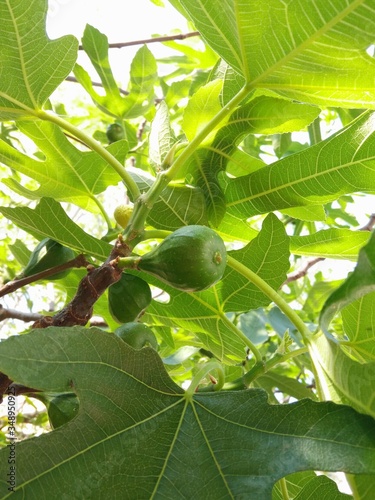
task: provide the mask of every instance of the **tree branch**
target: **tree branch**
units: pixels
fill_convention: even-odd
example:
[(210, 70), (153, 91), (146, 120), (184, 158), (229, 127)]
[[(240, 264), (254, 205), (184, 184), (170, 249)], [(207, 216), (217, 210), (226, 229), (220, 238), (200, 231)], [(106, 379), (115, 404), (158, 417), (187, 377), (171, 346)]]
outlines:
[(22, 312), (14, 309), (10, 309), (4, 308), (1, 304), (0, 306), (0, 321), (4, 321), (3, 320), (12, 318), (13, 319), (17, 319), (25, 322), (29, 322), (33, 321), (34, 322), (42, 318), (42, 315), (37, 313), (26, 312)]
[[(109, 48), (121, 48), (131, 46), (148, 44), (152, 43), (169, 41), (176, 40), (183, 40), (187, 38), (196, 36), (200, 36), (200, 32), (196, 31), (195, 32), (191, 32), (183, 34), (179, 34), (166, 36), (155, 37), (146, 39), (131, 41), (127, 42), (111, 43), (107, 44)], [(82, 45), (79, 45), (79, 50), (84, 50)]]
[(362, 227), (358, 230), (365, 231), (371, 231), (375, 225), (375, 214), (371, 214), (371, 215), (368, 222)]
[(322, 257), (318, 257), (309, 261), (302, 267), (297, 271), (287, 276), (287, 278), (281, 286), (281, 287), (293, 281), (295, 281), (305, 276), (310, 268), (319, 262), (324, 260), (326, 259)]
[(30, 276), (25, 277), (10, 281), (4, 285), (0, 289), (0, 297), (4, 296), (15, 291), (20, 288), (32, 283), (49, 277), (62, 271), (72, 268), (78, 268), (87, 266), (89, 263), (83, 254), (81, 254), (69, 261), (54, 267), (48, 269)]
[(39, 319), (33, 324), (32, 328), (44, 328), (51, 326), (63, 327), (78, 325), (85, 326), (92, 316), (94, 304), (110, 285), (116, 282), (121, 278), (122, 270), (118, 265), (119, 258), (129, 256), (132, 251), (124, 242), (120, 234), (108, 258), (102, 265), (97, 268), (93, 266), (87, 266), (87, 274), (80, 282), (76, 293), (72, 300), (63, 309), (53, 316), (44, 316)]
[[(289, 283), (297, 280), (305, 276), (310, 268), (319, 262), (326, 259), (323, 257), (318, 257), (309, 261), (299, 270), (287, 276), (287, 278), (281, 286), (280, 288)], [(357, 230), (361, 231), (371, 231), (375, 225), (375, 213), (370, 215), (370, 217), (367, 223), (362, 227)]]

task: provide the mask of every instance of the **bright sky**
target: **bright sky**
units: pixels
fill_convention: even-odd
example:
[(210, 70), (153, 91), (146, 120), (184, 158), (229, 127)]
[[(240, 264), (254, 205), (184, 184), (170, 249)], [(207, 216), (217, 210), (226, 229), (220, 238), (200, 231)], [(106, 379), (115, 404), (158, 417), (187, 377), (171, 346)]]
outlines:
[[(171, 35), (176, 28), (184, 32), (188, 32), (187, 22), (167, 1), (164, 8), (155, 6), (150, 0), (89, 0), (48, 0), (49, 9), (47, 19), (47, 31), (50, 38), (55, 38), (68, 34), (74, 34), (80, 42), (87, 22), (98, 29), (108, 37), (110, 43), (122, 42), (150, 38), (154, 35)], [(110, 50), (110, 58), (116, 80), (123, 81), (127, 77), (129, 64), (139, 46)], [(149, 47), (157, 58), (168, 54), (167, 49), (161, 44), (154, 44)], [(79, 63), (83, 60), (84, 55), (80, 52)], [(88, 71), (90, 65), (83, 64)]]
[(84, 0), (48, 0), (49, 10), (47, 24), (48, 35), (55, 37), (70, 33), (79, 38), (82, 34), (86, 23), (91, 24), (106, 34), (111, 42), (127, 41), (139, 38), (148, 38), (154, 33), (167, 34), (172, 30), (177, 28), (186, 29), (186, 22), (182, 16), (166, 2), (165, 8), (156, 7), (150, 0), (92, 0), (88, 2)]

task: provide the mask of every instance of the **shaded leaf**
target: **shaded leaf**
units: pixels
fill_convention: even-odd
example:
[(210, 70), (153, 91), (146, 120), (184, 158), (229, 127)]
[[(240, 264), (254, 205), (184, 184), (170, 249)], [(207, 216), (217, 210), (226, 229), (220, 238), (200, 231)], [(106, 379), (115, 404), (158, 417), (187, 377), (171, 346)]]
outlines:
[(310, 500), (320, 500), (323, 498), (329, 498), (329, 500), (348, 500), (352, 498), (352, 496), (343, 493), (339, 491), (337, 485), (334, 481), (323, 475), (316, 477), (310, 481), (301, 489), (299, 493), (295, 498), (295, 500), (304, 500), (308, 498)]
[[(0, 369), (19, 383), (53, 392), (76, 392), (80, 404), (77, 416), (60, 428), (48, 434), (17, 444), (17, 473), (16, 498), (54, 496), (57, 485), (68, 496), (107, 497), (123, 491), (123, 498), (146, 497), (177, 498), (182, 490), (189, 498), (257, 497), (270, 500), (273, 485), (279, 478), (296, 471), (316, 469), (322, 470), (342, 470), (354, 473), (375, 473), (375, 421), (347, 407), (328, 403), (317, 403), (307, 400), (288, 405), (272, 406), (267, 404), (265, 392), (258, 390), (186, 394), (169, 379), (156, 352), (148, 348), (135, 351), (113, 335), (97, 329), (76, 328), (37, 329), (25, 336), (14, 336), (0, 344)], [(0, 450), (0, 478), (6, 478), (8, 449)], [(0, 491), (3, 496), (7, 493), (7, 483), (1, 479)], [(217, 432), (225, 424), (225, 432)]]
[[(289, 475), (285, 478), (287, 490), (289, 495), (293, 498), (298, 494), (305, 485), (316, 477), (315, 472), (311, 471), (304, 472), (299, 472)], [(285, 500), (282, 491), (280, 487), (280, 483), (277, 483), (273, 489), (272, 496), (272, 500)]]
[(276, 388), (280, 391), (293, 397), (297, 399), (309, 398), (313, 400), (317, 400), (317, 398), (311, 389), (308, 388), (302, 383), (293, 378), (285, 376), (280, 374), (275, 371), (268, 371), (267, 373), (261, 376), (256, 379), (256, 386), (266, 389), (269, 394), (272, 394)]
[[(147, 218), (147, 222), (156, 228), (168, 230), (175, 230), (184, 225), (190, 225), (194, 224), (203, 225), (207, 225), (207, 219), (204, 196), (200, 189), (180, 184), (169, 184), (163, 191), (154, 205)], [(136, 182), (141, 191), (146, 191), (155, 181), (154, 177), (139, 169), (133, 168), (128, 168), (128, 171)]]
[[(277, 290), (285, 280), (286, 274), (290, 266), (289, 259), (289, 239), (285, 232), (285, 228), (275, 215), (271, 214), (263, 221), (262, 229), (257, 237), (251, 241), (242, 249), (228, 252), (230, 256), (248, 267), (264, 280), (268, 285)], [(233, 269), (227, 269), (221, 287), (221, 295), (225, 311), (240, 312), (268, 305), (271, 300), (253, 284), (248, 282), (246, 278), (240, 275)]]
[(84, 231), (69, 218), (59, 203), (50, 198), (42, 198), (34, 210), (27, 207), (17, 207), (13, 208), (5, 207), (0, 207), (0, 212), (6, 217), (19, 227), (33, 235), (38, 239), (48, 237), (81, 253), (85, 253), (105, 261), (111, 250), (111, 245), (95, 238)]
[(2, 48), (0, 90), (0, 119), (5, 120), (19, 119), (25, 117), (36, 116), (52, 93), (72, 70), (77, 56), (78, 48), (78, 42), (76, 38), (70, 35), (62, 37), (56, 40), (49, 40), (46, 34), (45, 21), (47, 10), (47, 0), (33, 0), (29, 2), (21, 2), (17, 0), (0, 1), (0, 17), (3, 28), (0, 33), (0, 44)]

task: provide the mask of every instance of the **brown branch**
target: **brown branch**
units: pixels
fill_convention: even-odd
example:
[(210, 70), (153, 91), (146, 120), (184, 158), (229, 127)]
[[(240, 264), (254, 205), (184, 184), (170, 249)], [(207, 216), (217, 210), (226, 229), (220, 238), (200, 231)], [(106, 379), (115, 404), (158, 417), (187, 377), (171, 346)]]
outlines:
[(0, 306), (0, 321), (4, 321), (3, 320), (12, 318), (13, 319), (17, 319), (26, 322), (36, 321), (42, 317), (42, 315), (37, 313), (25, 312), (18, 311), (14, 309), (10, 309), (4, 308), (1, 304)]
[(375, 225), (375, 214), (371, 214), (369, 221), (362, 227), (358, 229), (361, 231), (371, 231)]
[[(280, 288), (289, 283), (297, 280), (305, 276), (310, 268), (319, 262), (325, 260), (325, 257), (318, 257), (309, 261), (299, 270), (287, 276), (287, 278), (281, 286)], [(371, 231), (375, 225), (375, 213), (370, 215), (370, 217), (367, 223), (362, 227), (357, 230), (361, 231)]]
[(116, 282), (121, 278), (122, 270), (117, 264), (119, 257), (125, 257), (130, 255), (131, 251), (129, 247), (124, 243), (120, 234), (107, 260), (99, 267), (87, 266), (88, 273), (80, 282), (76, 293), (70, 303), (66, 305), (63, 309), (53, 316), (44, 316), (33, 324), (33, 328), (44, 328), (51, 326), (63, 327), (78, 325), (85, 326), (92, 316), (94, 304), (110, 285)]
[(84, 255), (81, 254), (69, 261), (54, 267), (48, 269), (30, 276), (25, 277), (10, 281), (4, 285), (0, 289), (0, 297), (4, 296), (15, 291), (20, 288), (29, 284), (49, 277), (60, 272), (72, 268), (86, 267), (89, 264)]
[[(108, 46), (110, 48), (121, 48), (131, 46), (148, 44), (152, 43), (169, 41), (178, 40), (183, 40), (190, 37), (200, 36), (200, 32), (196, 31), (195, 32), (191, 32), (183, 34), (171, 35), (167, 36), (163, 36), (151, 38), (126, 42), (113, 43), (109, 43)], [(79, 50), (84, 50), (82, 45), (79, 45)]]
[[(124, 242), (120, 234), (107, 260), (99, 267), (87, 266), (88, 274), (80, 281), (76, 294), (69, 304), (54, 316), (42, 316), (33, 324), (32, 328), (45, 328), (49, 326), (65, 327), (77, 325), (85, 326), (92, 316), (94, 304), (110, 285), (116, 282), (121, 278), (122, 270), (117, 264), (119, 258), (131, 255), (131, 249)], [(4, 374), (0, 372), (0, 403), (2, 400), (1, 395), (8, 391), (13, 387), (22, 390), (22, 394), (34, 392), (37, 390), (16, 384)]]
[(302, 267), (297, 271), (287, 276), (287, 278), (281, 286), (282, 287), (287, 284), (293, 281), (295, 281), (305, 276), (310, 268), (319, 262), (324, 260), (326, 259), (322, 257), (318, 257), (309, 261)]

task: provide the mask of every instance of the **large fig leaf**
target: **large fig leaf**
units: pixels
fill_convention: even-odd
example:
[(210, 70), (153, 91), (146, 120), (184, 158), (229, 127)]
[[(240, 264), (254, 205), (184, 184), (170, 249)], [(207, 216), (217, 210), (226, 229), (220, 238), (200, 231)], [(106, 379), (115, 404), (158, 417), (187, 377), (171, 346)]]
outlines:
[(369, 112), (363, 114), (347, 127), (328, 139), (302, 151), (278, 161), (269, 166), (259, 169), (251, 174), (233, 179), (228, 179), (225, 191), (228, 212), (243, 218), (261, 213), (294, 207), (325, 203), (335, 200), (341, 195), (358, 191), (368, 193), (375, 193), (375, 162), (373, 152), (375, 145), (375, 114)]
[(71, 71), (74, 65), (78, 51), (78, 40), (71, 35), (50, 41), (46, 35), (45, 20), (47, 9), (47, 0), (31, 0), (24, 2), (17, 0), (0, 0), (0, 16), (2, 27), (0, 34), (1, 57), (0, 62), (1, 67), (0, 90), (0, 119), (5, 120), (18, 119), (37, 115), (39, 111), (52, 93)]
[(375, 23), (375, 0), (317, 0), (310, 4), (300, 1), (286, 2), (282, 0), (271, 0), (266, 2), (259, 0), (248, 2), (240, 0), (173, 0), (172, 4), (180, 7), (188, 15), (209, 45), (238, 73), (248, 82), (249, 88), (266, 88), (296, 100), (326, 106), (337, 106), (351, 108), (375, 108), (374, 96), (375, 60), (365, 52), (374, 41)]
[[(307, 399), (288, 405), (268, 405), (265, 391), (255, 390), (188, 394), (174, 384), (165, 371), (156, 352), (148, 348), (135, 351), (113, 335), (100, 330), (75, 327), (35, 330), (27, 335), (13, 337), (0, 344), (0, 370), (19, 383), (50, 392), (76, 392), (80, 404), (77, 416), (58, 429), (40, 437), (17, 443), (17, 483), (12, 494), (14, 498), (51, 498), (56, 496), (56, 484), (65, 497), (77, 498), (181, 498), (181, 491), (186, 498), (253, 498), (272, 499), (272, 485), (280, 478), (295, 471), (320, 470), (375, 474), (375, 421), (370, 417), (359, 414), (349, 407), (328, 403), (317, 403)], [(10, 493), (7, 478), (9, 449), (0, 451), (0, 493), (3, 498)]]

